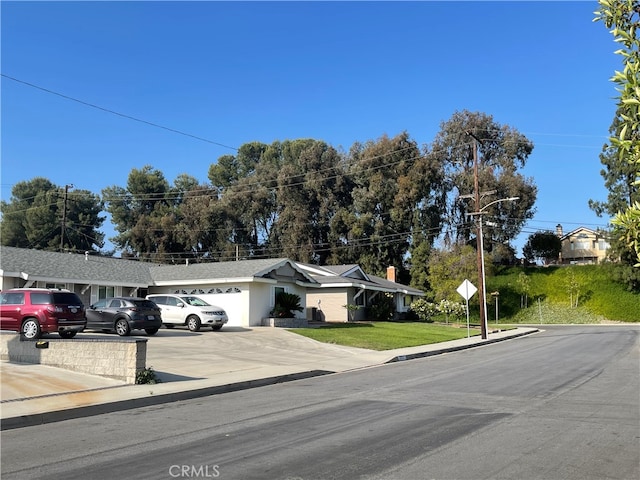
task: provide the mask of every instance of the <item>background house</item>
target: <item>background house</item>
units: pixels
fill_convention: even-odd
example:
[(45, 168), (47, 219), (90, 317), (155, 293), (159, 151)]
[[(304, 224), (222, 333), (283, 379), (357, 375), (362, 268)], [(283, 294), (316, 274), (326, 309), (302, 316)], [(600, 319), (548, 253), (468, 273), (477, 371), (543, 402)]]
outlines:
[(604, 234), (585, 227), (580, 227), (564, 235), (562, 225), (558, 224), (556, 227), (556, 234), (561, 240), (562, 247), (559, 260), (561, 264), (597, 264), (606, 259), (607, 251), (610, 246)]

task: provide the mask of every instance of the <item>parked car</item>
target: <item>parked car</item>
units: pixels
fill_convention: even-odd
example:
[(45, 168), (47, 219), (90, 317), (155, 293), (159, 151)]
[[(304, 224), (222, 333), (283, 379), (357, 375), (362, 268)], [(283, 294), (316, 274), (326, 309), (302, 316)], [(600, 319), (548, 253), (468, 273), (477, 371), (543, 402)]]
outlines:
[(215, 331), (220, 330), (224, 324), (228, 323), (228, 317), (224, 309), (211, 305), (204, 300), (196, 296), (190, 295), (158, 294), (153, 294), (145, 297), (155, 303), (161, 308), (163, 324), (168, 328), (172, 328), (176, 325), (186, 325), (190, 331), (199, 331), (202, 326), (209, 326)]
[(37, 339), (44, 333), (50, 333), (57, 332), (63, 338), (73, 338), (78, 332), (82, 332), (86, 325), (85, 307), (77, 294), (66, 290), (35, 288), (19, 288), (0, 291), (0, 329), (20, 332), (23, 337), (30, 340)]
[(114, 297), (97, 301), (87, 309), (87, 329), (100, 330), (107, 332), (115, 331), (119, 336), (128, 336), (132, 330), (143, 330), (149, 335), (155, 335), (162, 325), (161, 309), (153, 302), (143, 298), (131, 297)]

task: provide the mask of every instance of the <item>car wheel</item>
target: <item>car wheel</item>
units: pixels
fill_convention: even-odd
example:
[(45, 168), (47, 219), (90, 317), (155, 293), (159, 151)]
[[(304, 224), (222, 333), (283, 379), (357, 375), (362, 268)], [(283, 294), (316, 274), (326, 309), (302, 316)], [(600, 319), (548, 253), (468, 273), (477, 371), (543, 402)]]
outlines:
[(128, 323), (126, 319), (119, 319), (115, 324), (115, 328), (114, 328), (116, 332), (119, 336), (128, 336), (130, 333), (130, 328)]
[(76, 331), (60, 331), (59, 334), (61, 338), (66, 339), (70, 339), (75, 337), (77, 333)]
[(165, 323), (163, 324), (167, 329), (171, 329), (174, 328), (174, 324), (172, 324)]
[(212, 325), (212, 330), (214, 331), (218, 331), (221, 330), (222, 326), (223, 325), (214, 325), (213, 327)]
[(21, 331), (21, 335), (26, 339), (36, 339), (40, 337), (41, 333), (40, 325), (37, 320), (33, 319), (27, 319), (22, 325)]
[(158, 328), (147, 328), (149, 329), (145, 329), (145, 332), (150, 336), (154, 335), (158, 332)]
[(200, 319), (195, 315), (190, 315), (187, 319), (187, 325), (189, 330), (195, 332), (199, 331), (201, 324)]

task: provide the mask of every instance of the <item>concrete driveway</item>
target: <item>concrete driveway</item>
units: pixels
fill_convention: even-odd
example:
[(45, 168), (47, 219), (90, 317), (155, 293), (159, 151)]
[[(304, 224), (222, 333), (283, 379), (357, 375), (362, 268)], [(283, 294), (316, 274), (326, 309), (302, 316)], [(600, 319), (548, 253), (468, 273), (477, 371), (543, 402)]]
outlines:
[(329, 364), (333, 366), (342, 362), (347, 368), (354, 357), (372, 351), (364, 349), (319, 343), (283, 329), (267, 327), (244, 328), (240, 327), (225, 327), (216, 333), (207, 328), (199, 332), (191, 332), (186, 329), (161, 329), (154, 337), (148, 337), (146, 365), (154, 370), (163, 382), (172, 381), (202, 379), (225, 373), (255, 371), (280, 367), (299, 367), (303, 370), (326, 369)]

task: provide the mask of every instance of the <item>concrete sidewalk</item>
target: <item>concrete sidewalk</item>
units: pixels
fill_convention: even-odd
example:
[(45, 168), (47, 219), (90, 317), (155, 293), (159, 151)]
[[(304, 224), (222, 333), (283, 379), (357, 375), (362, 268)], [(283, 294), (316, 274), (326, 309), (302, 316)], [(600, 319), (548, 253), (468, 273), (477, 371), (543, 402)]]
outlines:
[(185, 330), (162, 330), (155, 336), (149, 338), (147, 349), (147, 367), (153, 368), (161, 382), (157, 384), (129, 385), (110, 379), (42, 365), (30, 365), (1, 362), (1, 429), (5, 430), (157, 404), (199, 397), (327, 374), (343, 372), (485, 345), (537, 332), (537, 328), (520, 328), (489, 334), (486, 341), (477, 336), (443, 343), (384, 351), (377, 351), (320, 343), (282, 329), (266, 327), (259, 327), (254, 329), (230, 328), (217, 332), (205, 331), (196, 333)]

